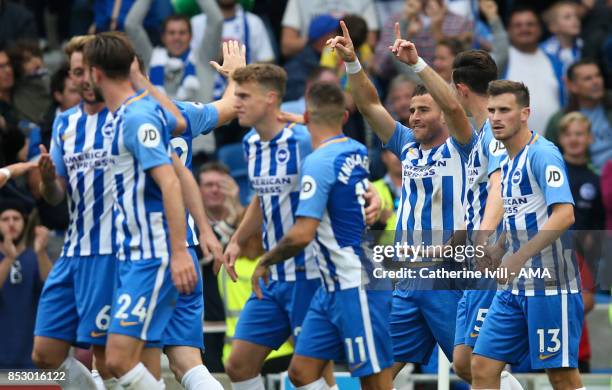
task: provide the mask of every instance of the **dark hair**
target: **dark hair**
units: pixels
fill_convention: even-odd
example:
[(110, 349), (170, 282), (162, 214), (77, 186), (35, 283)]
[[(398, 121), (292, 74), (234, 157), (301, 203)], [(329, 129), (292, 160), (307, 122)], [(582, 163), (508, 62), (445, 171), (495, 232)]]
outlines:
[(279, 102), (281, 101), (285, 93), (287, 78), (286, 71), (278, 65), (258, 63), (259, 64), (252, 64), (236, 69), (232, 75), (233, 80), (238, 84), (243, 84), (249, 82), (257, 83), (265, 88), (273, 90), (279, 94)]
[[(356, 50), (367, 41), (368, 32), (368, 28), (367, 23), (361, 16), (353, 14), (343, 16), (343, 20), (349, 30), (351, 39)], [(341, 27), (338, 27), (337, 34), (342, 35), (342, 31)]]
[(65, 87), (65, 83), (66, 79), (70, 77), (69, 67), (68, 65), (64, 65), (54, 73), (51, 78), (50, 83), (51, 94), (53, 98), (55, 92), (63, 93)]
[(337, 84), (328, 82), (315, 82), (309, 88), (306, 95), (306, 106), (308, 114), (313, 121), (319, 121), (329, 123), (337, 122), (342, 120), (346, 107), (345, 97), (343, 92)]
[(437, 42), (435, 46), (444, 46), (448, 48), (455, 57), (467, 49), (466, 44), (461, 40), (455, 37), (444, 37)]
[(498, 78), (498, 69), (496, 63), (486, 51), (482, 50), (470, 50), (459, 53), (454, 59), (453, 66), (452, 80), (456, 84), (462, 83), (466, 85), (474, 92), (480, 95), (486, 94), (489, 83)]
[(23, 75), (23, 64), (28, 60), (33, 57), (38, 57), (42, 58), (42, 52), (37, 42), (32, 40), (19, 40), (8, 50), (7, 54), (9, 55), (11, 64), (12, 64), (16, 80)]
[(126, 79), (129, 77), (130, 67), (135, 55), (134, 49), (131, 43), (123, 33), (115, 32), (104, 32), (95, 35), (95, 37), (87, 42), (83, 49), (84, 59), (88, 66), (92, 67), (96, 67), (103, 71), (108, 78), (115, 79)]
[(209, 162), (202, 165), (198, 171), (197, 180), (200, 181), (200, 178), (201, 174), (209, 172), (217, 172), (223, 174), (230, 175), (230, 171), (228, 167), (224, 164), (220, 162), (214, 161), (213, 162)]
[(162, 27), (161, 31), (163, 35), (166, 31), (167, 26), (170, 22), (181, 21), (185, 23), (186, 23), (190, 36), (192, 33), (190, 18), (186, 15), (179, 14), (175, 14), (167, 17), (162, 23)]
[(508, 80), (495, 80), (490, 82), (488, 86), (487, 93), (490, 96), (496, 96), (504, 94), (509, 93), (514, 95), (518, 104), (523, 107), (529, 107), (530, 101), (529, 91), (526, 85), (521, 82), (512, 81)]
[(568, 80), (573, 81), (575, 80), (575, 72), (578, 67), (586, 65), (595, 65), (600, 71), (601, 73), (601, 70), (598, 63), (594, 60), (589, 58), (583, 58), (573, 63), (568, 67), (567, 72), (567, 76)]
[(537, 11), (533, 8), (529, 6), (525, 5), (521, 5), (516, 7), (511, 10), (508, 16), (508, 26), (511, 22), (515, 14), (529, 12), (533, 14), (537, 20), (538, 24), (541, 28), (541, 20), (540, 16)]
[(421, 96), (430, 94), (426, 87), (422, 84), (417, 84), (415, 88), (413, 93), (413, 97), (416, 96)]

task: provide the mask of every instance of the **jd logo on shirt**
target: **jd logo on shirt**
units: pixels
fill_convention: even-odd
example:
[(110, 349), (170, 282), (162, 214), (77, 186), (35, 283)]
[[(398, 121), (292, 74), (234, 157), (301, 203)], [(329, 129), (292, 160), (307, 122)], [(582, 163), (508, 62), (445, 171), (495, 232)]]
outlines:
[(545, 174), (546, 180), (547, 185), (551, 187), (561, 187), (564, 183), (564, 177), (562, 172), (560, 168), (556, 166), (552, 165), (548, 165), (545, 170)]
[(499, 156), (506, 152), (506, 149), (502, 142), (495, 140), (497, 141), (492, 141), (489, 145), (489, 149), (490, 153), (494, 156)]
[(276, 153), (276, 162), (280, 165), (286, 164), (288, 162), (290, 154), (288, 149), (286, 148), (279, 148)]
[(138, 132), (138, 139), (142, 145), (148, 148), (153, 148), (159, 145), (161, 137), (158, 130), (154, 125), (149, 123), (145, 123), (139, 127)]
[(313, 177), (308, 175), (305, 175), (302, 179), (302, 183), (300, 195), (300, 200), (303, 200), (311, 198), (315, 193), (316, 191), (316, 183)]

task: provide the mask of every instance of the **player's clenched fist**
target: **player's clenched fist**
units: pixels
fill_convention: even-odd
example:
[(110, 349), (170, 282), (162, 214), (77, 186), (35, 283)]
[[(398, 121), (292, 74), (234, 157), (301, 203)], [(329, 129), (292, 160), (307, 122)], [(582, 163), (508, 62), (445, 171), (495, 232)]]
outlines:
[(326, 43), (333, 50), (337, 50), (341, 58), (346, 62), (352, 62), (356, 60), (356, 56), (354, 47), (347, 28), (344, 21), (340, 21), (340, 25), (342, 30), (343, 36), (337, 36), (328, 40)]
[(197, 274), (191, 257), (186, 248), (183, 250), (172, 252), (170, 265), (172, 278), (174, 284), (180, 293), (185, 294), (189, 294), (194, 290), (197, 283)]

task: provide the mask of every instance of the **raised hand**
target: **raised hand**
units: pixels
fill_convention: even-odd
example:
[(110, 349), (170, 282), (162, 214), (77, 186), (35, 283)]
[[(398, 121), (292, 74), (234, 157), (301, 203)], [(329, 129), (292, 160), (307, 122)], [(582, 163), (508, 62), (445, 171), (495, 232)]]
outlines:
[(354, 62), (357, 58), (354, 47), (353, 43), (350, 37), (349, 32), (343, 20), (339, 22), (342, 30), (343, 36), (337, 36), (328, 40), (326, 43), (333, 50), (337, 50), (341, 58), (346, 62)]
[(40, 145), (39, 149), (41, 153), (40, 158), (38, 162), (38, 166), (40, 171), (42, 181), (45, 183), (51, 183), (55, 181), (56, 177), (56, 169), (52, 159), (44, 145)]
[(498, 18), (498, 8), (496, 2), (493, 0), (480, 0), (479, 5), (480, 11), (484, 14), (485, 18), (490, 22)]
[(211, 66), (214, 66), (215, 70), (224, 76), (229, 77), (237, 69), (246, 65), (246, 46), (235, 40), (231, 40), (227, 42), (223, 42), (223, 65), (219, 65), (216, 61), (210, 61)]
[(419, 56), (415, 45), (411, 42), (407, 40), (402, 39), (401, 35), (400, 26), (399, 22), (396, 22), (394, 27), (395, 31), (395, 40), (392, 46), (389, 46), (389, 48), (394, 55), (401, 61), (409, 65), (413, 65), (417, 63)]

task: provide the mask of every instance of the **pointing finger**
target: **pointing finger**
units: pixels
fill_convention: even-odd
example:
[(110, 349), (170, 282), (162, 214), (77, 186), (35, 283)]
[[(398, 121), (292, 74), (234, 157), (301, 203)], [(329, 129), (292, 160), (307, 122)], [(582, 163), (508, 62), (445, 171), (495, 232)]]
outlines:
[(346, 26), (346, 25), (343, 20), (339, 22), (343, 33), (343, 37), (347, 39), (350, 39), (349, 31), (348, 30)]
[(396, 39), (401, 39), (401, 33), (400, 26), (399, 22), (396, 22), (394, 26), (395, 35)]

